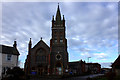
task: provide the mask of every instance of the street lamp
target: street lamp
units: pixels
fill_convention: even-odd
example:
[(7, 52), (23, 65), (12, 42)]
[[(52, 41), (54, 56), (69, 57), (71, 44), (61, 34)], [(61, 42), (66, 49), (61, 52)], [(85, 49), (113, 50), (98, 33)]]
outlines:
[[(88, 65), (88, 73), (92, 73), (90, 71), (89, 64)], [(90, 58), (92, 57), (88, 57), (88, 64), (89, 62), (89, 58)]]
[(88, 57), (88, 64), (89, 62), (89, 58), (90, 58), (92, 57)]

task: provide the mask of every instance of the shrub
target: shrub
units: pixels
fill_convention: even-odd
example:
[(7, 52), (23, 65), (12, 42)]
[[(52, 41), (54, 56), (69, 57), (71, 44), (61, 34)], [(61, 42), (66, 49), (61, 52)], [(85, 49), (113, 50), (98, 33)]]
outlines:
[(14, 67), (13, 69), (7, 69), (9, 70), (5, 73), (7, 73), (5, 78), (1, 79), (4, 80), (24, 80), (24, 74), (25, 74), (23, 70), (22, 69), (18, 67)]

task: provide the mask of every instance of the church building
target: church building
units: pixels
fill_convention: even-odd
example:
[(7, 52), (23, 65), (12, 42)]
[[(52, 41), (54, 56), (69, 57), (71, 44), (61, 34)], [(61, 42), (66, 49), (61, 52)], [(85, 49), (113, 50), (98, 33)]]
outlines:
[(32, 42), (31, 37), (28, 45), (28, 51), (27, 60), (26, 58), (24, 69), (26, 74), (30, 74), (45, 75), (62, 75), (66, 74), (66, 73), (68, 70), (68, 57), (67, 46), (67, 42), (65, 30), (66, 29), (65, 26), (65, 19), (63, 14), (63, 17), (61, 17), (61, 15), (59, 5), (58, 6), (56, 15), (55, 19), (53, 15), (52, 22), (52, 38), (50, 40), (50, 48), (42, 39), (41, 37), (41, 39), (33, 48), (32, 46)]

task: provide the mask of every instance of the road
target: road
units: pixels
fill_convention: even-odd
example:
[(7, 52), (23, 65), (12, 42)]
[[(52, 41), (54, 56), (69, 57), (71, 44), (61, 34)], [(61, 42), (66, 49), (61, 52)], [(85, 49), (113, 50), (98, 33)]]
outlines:
[(94, 78), (95, 77), (105, 75), (103, 74), (91, 74), (93, 75), (82, 76), (69, 78), (70, 79), (62, 79), (65, 80), (85, 80), (89, 77), (90, 78)]
[(35, 79), (29, 79), (32, 80), (87, 80), (88, 77), (93, 78), (95, 77), (105, 75), (103, 74), (93, 74), (91, 75), (83, 76), (73, 77), (60, 79), (49, 79), (45, 78), (47, 79), (43, 78)]
[(93, 74), (91, 75), (83, 76), (80, 78), (89, 78), (87, 77), (94, 78), (95, 77), (105, 75), (103, 74)]

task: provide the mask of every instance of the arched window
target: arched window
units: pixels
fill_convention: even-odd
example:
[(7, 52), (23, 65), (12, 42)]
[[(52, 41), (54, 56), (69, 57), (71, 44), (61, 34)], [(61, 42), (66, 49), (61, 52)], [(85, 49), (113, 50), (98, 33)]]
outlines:
[(36, 62), (39, 63), (45, 63), (46, 61), (46, 57), (47, 59), (46, 54), (46, 53), (44, 49), (42, 48), (41, 48), (37, 51), (36, 56)]

